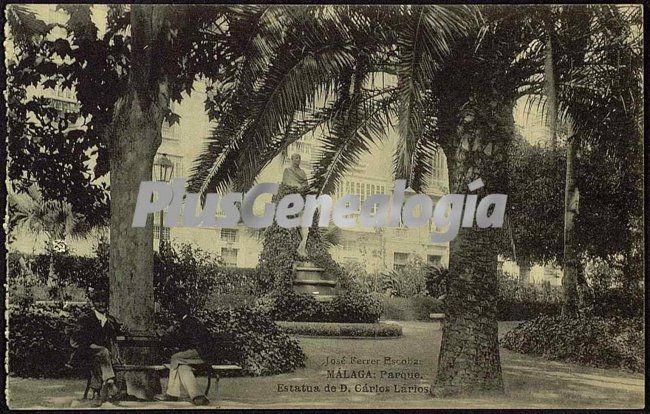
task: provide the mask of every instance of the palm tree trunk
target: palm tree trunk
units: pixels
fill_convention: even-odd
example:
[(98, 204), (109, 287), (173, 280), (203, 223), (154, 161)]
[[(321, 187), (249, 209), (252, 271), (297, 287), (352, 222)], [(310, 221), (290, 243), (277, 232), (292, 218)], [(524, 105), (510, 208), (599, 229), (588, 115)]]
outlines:
[[(491, 390), (498, 392), (503, 392), (503, 384), (499, 353), (496, 299), (497, 295), (497, 270), (498, 264), (495, 238), (499, 229), (488, 228), (482, 229), (475, 226), (470, 228), (461, 228), (457, 236), (450, 244), (450, 260), (447, 293), (445, 300), (446, 319), (443, 331), (437, 374), (432, 390), (433, 396), (446, 396)], [(452, 145), (445, 149), (448, 160), (451, 193), (464, 194), (468, 192), (467, 184), (480, 177), (484, 182), (486, 187), (475, 192), (481, 197), (491, 193), (505, 193), (507, 153), (506, 149), (514, 133), (513, 103), (491, 96), (474, 100), (471, 115), (461, 115), (461, 123), (456, 131), (456, 136)]]
[[(151, 331), (154, 327), (153, 262), (153, 236), (152, 231), (153, 219), (149, 217), (145, 228), (136, 228), (131, 226), (139, 188), (141, 181), (151, 181), (153, 160), (161, 141), (161, 128), (168, 101), (165, 80), (155, 78), (157, 62), (152, 60), (152, 51), (155, 47), (164, 19), (159, 15), (163, 10), (155, 5), (134, 5), (131, 12), (132, 42), (131, 75), (127, 92), (116, 103), (111, 131), (111, 211), (110, 234), (110, 312), (130, 331)], [(128, 393), (140, 398), (150, 399), (161, 389), (157, 378), (136, 373), (126, 373)], [(152, 363), (157, 359), (153, 350), (146, 348), (126, 348), (120, 350), (124, 363), (143, 364)]]
[(578, 213), (579, 197), (579, 190), (575, 178), (575, 171), (577, 147), (577, 140), (575, 135), (568, 139), (567, 148), (564, 223), (564, 265), (562, 282), (564, 299), (562, 310), (562, 315), (568, 317), (573, 317), (577, 316), (578, 310), (578, 291), (577, 287), (581, 269), (581, 265), (575, 237), (575, 218)]
[(556, 75), (553, 52), (553, 41), (554, 33), (552, 25), (552, 21), (549, 26), (549, 32), (546, 46), (544, 67), (545, 85), (547, 97), (548, 119), (549, 132), (551, 147), (554, 151), (557, 146), (557, 100)]

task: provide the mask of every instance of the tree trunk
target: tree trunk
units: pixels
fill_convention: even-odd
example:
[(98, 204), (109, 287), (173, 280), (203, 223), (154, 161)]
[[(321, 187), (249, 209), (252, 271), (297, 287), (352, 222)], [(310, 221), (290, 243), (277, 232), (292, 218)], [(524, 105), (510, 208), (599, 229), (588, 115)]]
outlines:
[(549, 31), (546, 45), (544, 66), (545, 86), (547, 98), (548, 118), (549, 134), (551, 147), (554, 151), (557, 146), (557, 101), (556, 78), (556, 74), (553, 53), (553, 36), (554, 38), (553, 22), (549, 22)]
[[(133, 5), (131, 15), (132, 48), (131, 69), (128, 91), (116, 102), (111, 130), (110, 178), (111, 182), (110, 259), (110, 313), (116, 317), (129, 332), (151, 331), (154, 327), (153, 260), (153, 218), (149, 217), (145, 228), (135, 228), (131, 226), (141, 181), (151, 181), (153, 160), (161, 141), (161, 127), (168, 102), (166, 82), (156, 77), (155, 63), (150, 56), (162, 22), (157, 6), (147, 5)], [(125, 377), (128, 393), (139, 398), (151, 399), (154, 393), (160, 392), (160, 384), (157, 378), (136, 373), (127, 373)], [(146, 348), (121, 348), (120, 352), (123, 363), (142, 364), (158, 362), (154, 350)]]
[(519, 282), (522, 284), (529, 284), (530, 282), (530, 276), (531, 266), (527, 263), (519, 263)]
[[(498, 262), (495, 238), (500, 229), (489, 228), (481, 229), (475, 225), (470, 228), (461, 228), (457, 236), (450, 244), (450, 258), (447, 294), (445, 301), (446, 316), (436, 378), (432, 388), (432, 394), (437, 397), (488, 391), (503, 392), (503, 384), (499, 353), (496, 299), (498, 294), (497, 273)], [(506, 175), (507, 147), (514, 134), (513, 104), (495, 95), (470, 100), (468, 114), (461, 114), (462, 121), (456, 130), (452, 145), (444, 148), (448, 158), (451, 194), (468, 194), (467, 184), (480, 177), (486, 185), (470, 194), (478, 194), (480, 198), (491, 193), (506, 193)]]
[(562, 315), (568, 317), (573, 317), (577, 316), (578, 310), (578, 291), (577, 287), (581, 269), (578, 247), (576, 243), (575, 230), (575, 218), (578, 213), (579, 199), (579, 190), (575, 178), (575, 161), (577, 149), (577, 140), (575, 134), (567, 140), (567, 146), (566, 177), (565, 192), (564, 227), (564, 265), (562, 282), (563, 290), (563, 300)]

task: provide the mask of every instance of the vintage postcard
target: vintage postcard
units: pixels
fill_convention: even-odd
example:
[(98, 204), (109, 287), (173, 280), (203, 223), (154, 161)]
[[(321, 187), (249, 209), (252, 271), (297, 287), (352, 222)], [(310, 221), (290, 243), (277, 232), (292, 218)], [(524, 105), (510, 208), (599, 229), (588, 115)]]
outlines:
[(645, 407), (644, 223), (644, 10), (641, 4), (419, 4), (415, 5), (285, 4), (15, 4), (4, 6), (6, 130), (6, 405), (11, 409), (248, 409), (641, 408)]

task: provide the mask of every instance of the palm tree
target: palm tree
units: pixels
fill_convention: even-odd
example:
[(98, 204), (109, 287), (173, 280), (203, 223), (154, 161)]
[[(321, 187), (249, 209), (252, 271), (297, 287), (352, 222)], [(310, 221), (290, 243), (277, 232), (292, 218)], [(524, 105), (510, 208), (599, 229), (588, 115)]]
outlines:
[[(374, 139), (380, 139), (385, 133), (391, 114), (398, 114), (400, 139), (395, 157), (396, 177), (408, 179), (414, 189), (419, 189), (424, 183), (434, 151), (441, 147), (448, 156), (453, 192), (465, 192), (464, 185), (480, 176), (490, 184), (485, 191), (497, 191), (505, 160), (503, 156), (514, 124), (511, 114), (518, 84), (496, 80), (485, 83), (477, 74), (498, 72), (506, 62), (510, 63), (522, 49), (524, 42), (512, 42), (508, 49), (496, 41), (500, 37), (520, 39), (516, 22), (520, 16), (508, 16), (501, 8), (489, 22), (480, 21), (481, 16), (473, 8), (449, 6), (402, 7), (391, 8), (385, 19), (385, 45), (364, 41), (363, 35), (381, 25), (364, 24), (363, 13), (372, 13), (373, 9), (344, 9), (330, 21), (319, 20), (322, 25), (352, 22), (346, 31), (332, 30), (338, 37), (341, 56), (350, 51), (336, 68), (324, 68), (326, 73), (313, 73), (307, 78), (317, 80), (334, 79), (335, 86), (327, 91), (335, 95), (334, 102), (307, 118), (314, 126), (320, 119), (329, 126), (331, 133), (322, 137), (323, 149), (314, 170), (315, 190), (329, 193), (349, 165), (353, 164)], [(498, 350), (494, 296), (496, 292), (496, 255), (489, 230), (463, 230), (451, 247), (451, 289), (456, 293), (448, 295), (448, 321), (444, 332), (436, 390), (438, 395), (478, 389), (502, 389)], [(282, 103), (265, 108), (289, 108), (284, 125), (268, 131), (255, 129), (258, 138), (264, 133), (267, 140), (239, 139), (247, 133), (246, 120), (240, 134), (224, 134), (222, 140), (216, 137), (198, 161), (194, 184), (200, 191), (228, 186), (232, 183), (250, 183), (261, 167), (301, 134), (291, 135), (295, 106)], [(398, 86), (375, 91), (364, 89), (364, 79), (378, 67), (398, 74)], [(518, 79), (527, 74), (525, 65), (518, 65), (508, 74)], [(294, 97), (293, 102), (311, 102), (313, 93), (306, 97)], [(253, 113), (252, 118), (259, 127), (259, 119)], [(423, 109), (436, 107), (435, 114)], [(329, 48), (336, 45), (326, 38)], [(307, 92), (315, 90), (313, 82)], [(508, 85), (505, 92), (499, 84)], [(303, 49), (315, 47), (308, 43)], [(285, 135), (277, 133), (284, 128)]]
[(60, 251), (59, 245), (63, 244), (64, 239), (68, 236), (75, 238), (84, 237), (90, 232), (91, 228), (80, 214), (73, 212), (71, 205), (65, 201), (55, 200), (45, 200), (38, 186), (33, 185), (24, 193), (9, 192), (8, 204), (10, 219), (10, 228), (21, 228), (34, 234), (46, 236), (45, 251), (49, 258), (48, 285), (52, 286), (51, 296), (58, 298), (59, 294), (59, 287), (54, 266), (54, 257)]

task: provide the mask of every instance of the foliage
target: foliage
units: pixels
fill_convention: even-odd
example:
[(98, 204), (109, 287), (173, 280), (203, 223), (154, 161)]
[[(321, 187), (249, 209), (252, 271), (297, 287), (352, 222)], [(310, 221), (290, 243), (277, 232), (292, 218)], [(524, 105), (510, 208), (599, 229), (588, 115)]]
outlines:
[(332, 321), (341, 322), (373, 323), (377, 321), (381, 315), (382, 311), (382, 307), (377, 297), (371, 293), (366, 291), (359, 287), (353, 286), (349, 286), (332, 301), (329, 305)]
[(639, 372), (644, 371), (644, 323), (642, 318), (631, 319), (613, 318), (605, 318), (593, 316), (581, 316), (577, 318), (565, 318), (558, 316), (543, 316), (522, 323), (505, 335), (501, 342), (505, 348), (521, 353), (542, 356), (549, 359), (576, 363), (603, 368), (619, 368)]
[(556, 315), (560, 313), (562, 302), (562, 295), (559, 287), (554, 287), (549, 284), (536, 285), (520, 283), (516, 278), (504, 272), (498, 272), (497, 316), (498, 314), (498, 320), (506, 321), (517, 320), (526, 320), (543, 315)]
[(203, 311), (196, 313), (215, 338), (215, 344), (222, 343), (217, 353), (221, 359), (217, 362), (242, 365), (244, 374), (253, 376), (272, 375), (292, 371), (297, 368), (304, 366), (305, 357), (296, 340), (289, 338), (268, 316), (256, 309), (247, 307), (240, 307), (235, 309), (211, 311)]
[(542, 264), (563, 258), (562, 236), (564, 219), (564, 187), (566, 158), (564, 152), (532, 146), (519, 136), (510, 148), (508, 207), (507, 213), (508, 217), (507, 229), (499, 240), (499, 249), (501, 254), (519, 263)]
[[(427, 72), (446, 56), (454, 39), (467, 31), (476, 10), (470, 7), (427, 6), (391, 6), (380, 8), (369, 6), (332, 7), (327, 10), (312, 6), (298, 17), (289, 13), (283, 16), (284, 31), (261, 18), (248, 28), (249, 36), (255, 36), (265, 28), (263, 50), (256, 40), (230, 74), (233, 81), (217, 91), (223, 103), (224, 112), (206, 150), (197, 160), (191, 186), (202, 193), (208, 188), (226, 188), (231, 182), (244, 189), (268, 162), (301, 136), (320, 125), (327, 125), (333, 133), (322, 136), (324, 150), (315, 167), (318, 173), (312, 187), (319, 193), (331, 191), (340, 177), (373, 140), (384, 136), (383, 127), (389, 124), (389, 111), (400, 111), (400, 136), (410, 141), (406, 149), (411, 149), (411, 141), (420, 140), (422, 99), (429, 79)], [(397, 87), (386, 90), (362, 90), (363, 82), (373, 70), (385, 67), (397, 70), (400, 80)], [(320, 109), (315, 98), (319, 92), (334, 95), (333, 103), (328, 99)], [(252, 87), (256, 81), (262, 82), (259, 88)]]
[[(300, 228), (288, 229), (280, 227), (274, 219), (273, 224), (265, 229), (263, 236), (263, 245), (258, 266), (259, 275), (266, 292), (276, 289), (283, 290), (291, 288), (293, 280), (293, 264), (299, 260), (296, 250), (301, 240)], [(317, 266), (323, 268), (328, 275), (337, 280), (343, 280), (344, 270), (333, 260), (323, 239), (323, 235), (318, 226), (318, 214), (314, 214), (314, 223), (310, 229), (307, 241), (307, 252), (310, 260)], [(272, 199), (276, 203), (287, 194), (300, 193), (297, 188), (280, 185), (278, 192)]]
[[(175, 308), (178, 303), (191, 303), (193, 308), (199, 309), (206, 306), (218, 295), (252, 296), (258, 295), (261, 289), (256, 270), (225, 267), (219, 257), (189, 245), (181, 245), (167, 248), (162, 256), (157, 254), (154, 259), (154, 278), (156, 299), (166, 308)], [(108, 290), (108, 243), (99, 243), (96, 248), (94, 257), (89, 257), (59, 254), (54, 254), (54, 268), (64, 295), (63, 300), (71, 300), (65, 295), (76, 288), (86, 292), (90, 289)], [(8, 256), (8, 285), (14, 292), (29, 279), (31, 286), (45, 286), (48, 277), (49, 255), (31, 255), (11, 252)], [(19, 263), (22, 257), (24, 265)]]
[(259, 299), (257, 305), (260, 309), (267, 313), (275, 320), (310, 322), (341, 322), (374, 323), (379, 319), (382, 309), (378, 299), (372, 294), (359, 288), (352, 287), (343, 291), (331, 302), (318, 302), (312, 295), (295, 293), (292, 289), (281, 291), (275, 291)]
[(547, 283), (537, 285), (519, 282), (516, 277), (506, 272), (498, 272), (498, 297), (503, 300), (510, 301), (529, 301), (552, 302), (562, 302), (561, 291), (559, 287), (554, 287)]
[(446, 293), (446, 283), (449, 272), (448, 268), (440, 266), (432, 266), (426, 274), (426, 290), (428, 295), (437, 298), (443, 297)]
[(419, 295), (423, 295), (427, 293), (427, 275), (432, 272), (432, 266), (425, 263), (419, 258), (410, 261), (401, 268), (392, 270), (381, 274), (379, 282), (379, 287), (382, 292), (386, 292), (391, 295), (401, 297), (410, 297)]
[(360, 323), (339, 323), (317, 322), (295, 322), (281, 321), (277, 323), (285, 333), (292, 335), (319, 336), (356, 337), (397, 337), (402, 335), (402, 327), (396, 324), (376, 323), (372, 324)]
[[(95, 289), (108, 289), (108, 256), (103, 254), (97, 257), (88, 257), (60, 254), (55, 254), (51, 257), (53, 261), (55, 273), (57, 277), (57, 283), (63, 296), (62, 300), (70, 300), (69, 291), (77, 288), (86, 291), (90, 288)], [(26, 279), (30, 279), (31, 286), (46, 286), (49, 274), (50, 255), (31, 255), (12, 252), (7, 255), (8, 275), (8, 285), (13, 288), (22, 284)]]
[(500, 299), (497, 303), (497, 320), (502, 321), (517, 321), (534, 319), (539, 316), (552, 316), (560, 314), (562, 306), (560, 302), (549, 302), (525, 300), (518, 300), (514, 301), (510, 300)]
[(76, 316), (83, 310), (79, 307), (71, 307), (65, 310), (54, 306), (33, 305), (29, 306), (10, 306), (8, 310), (8, 347), (9, 375), (25, 377), (55, 377), (68, 376), (75, 373), (69, 371), (65, 366), (72, 350), (70, 346), (68, 333)]
[[(245, 375), (271, 375), (291, 371), (304, 365), (305, 356), (295, 340), (290, 338), (271, 320), (259, 311), (245, 307), (231, 310), (203, 311), (197, 314), (212, 333), (219, 348), (218, 354), (221, 362), (242, 365)], [(72, 350), (69, 341), (70, 329), (78, 316), (86, 308), (74, 306), (64, 309), (54, 306), (33, 305), (28, 307), (19, 307), (13, 306), (9, 308), (9, 373), (14, 376), (31, 377), (56, 377), (86, 374), (82, 372), (71, 371), (65, 367)], [(160, 327), (166, 327), (174, 316), (164, 311), (157, 315)]]
[(381, 295), (381, 302), (383, 310), (382, 318), (389, 320), (409, 320), (430, 321), (430, 313), (444, 313), (443, 301), (429, 296), (416, 296), (407, 298), (397, 297), (392, 297), (385, 295)]
[(163, 250), (163, 254), (156, 254), (154, 262), (154, 294), (157, 301), (166, 309), (173, 311), (179, 307), (196, 311), (203, 308), (218, 283), (213, 270), (219, 267), (222, 263), (218, 257), (187, 244), (177, 248), (169, 246)]

